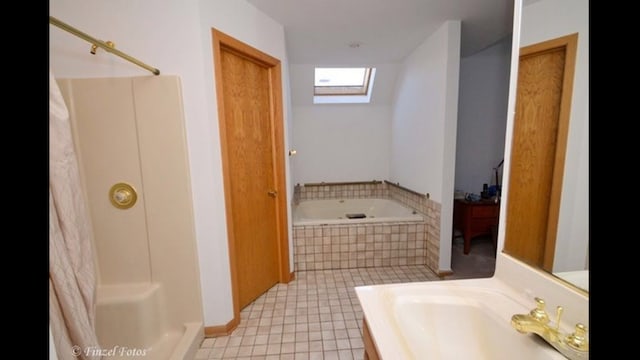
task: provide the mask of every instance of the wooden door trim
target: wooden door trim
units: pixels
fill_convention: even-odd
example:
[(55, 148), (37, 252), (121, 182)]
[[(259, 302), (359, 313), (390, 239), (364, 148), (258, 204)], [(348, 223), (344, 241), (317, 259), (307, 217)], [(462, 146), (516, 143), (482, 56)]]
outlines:
[(279, 283), (288, 283), (291, 278), (289, 267), (289, 252), (286, 187), (284, 156), (284, 127), (282, 103), (281, 61), (236, 39), (212, 27), (212, 39), (214, 70), (214, 76), (216, 84), (216, 97), (218, 109), (218, 119), (220, 135), (223, 177), (223, 183), (225, 191), (225, 209), (228, 239), (229, 256), (234, 314), (234, 318), (239, 320), (240, 314), (238, 279), (236, 268), (236, 260), (235, 237), (233, 226), (232, 201), (230, 192), (231, 186), (231, 180), (229, 176), (229, 155), (227, 151), (226, 124), (221, 58), (221, 52), (225, 50), (268, 68), (269, 72), (269, 84), (271, 95), (271, 124), (273, 144), (273, 163), (274, 183), (278, 194), (276, 200), (277, 239), (279, 270)]
[(534, 44), (520, 48), (519, 62), (524, 58), (563, 48), (565, 52), (564, 70), (556, 144), (556, 148), (549, 207), (549, 214), (547, 222), (547, 230), (543, 263), (543, 268), (549, 272), (553, 268), (559, 216), (563, 178), (565, 166), (565, 159), (569, 128), (574, 76), (577, 50), (578, 32), (569, 35)]

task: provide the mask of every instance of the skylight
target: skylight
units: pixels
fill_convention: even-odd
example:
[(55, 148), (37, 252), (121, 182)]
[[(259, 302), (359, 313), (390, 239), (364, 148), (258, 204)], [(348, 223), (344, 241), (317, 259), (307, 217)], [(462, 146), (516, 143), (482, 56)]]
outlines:
[(370, 100), (373, 81), (375, 74), (375, 68), (315, 68), (314, 95), (314, 103), (368, 103)]

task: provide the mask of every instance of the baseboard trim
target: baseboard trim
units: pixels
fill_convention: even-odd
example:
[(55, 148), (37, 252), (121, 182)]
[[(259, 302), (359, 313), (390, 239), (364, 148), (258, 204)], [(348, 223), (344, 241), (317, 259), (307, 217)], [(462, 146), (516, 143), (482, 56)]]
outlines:
[(444, 279), (444, 277), (449, 276), (454, 274), (455, 273), (451, 270), (443, 270), (445, 271), (440, 270), (437, 274), (441, 279)]
[(231, 334), (235, 330), (239, 324), (239, 318), (233, 318), (230, 322), (225, 325), (214, 326), (210, 326), (204, 327), (204, 334), (206, 338), (212, 338), (222, 336), (227, 336)]
[[(205, 338), (212, 338), (222, 336), (227, 336), (231, 334), (237, 327), (239, 325), (240, 319), (234, 317), (230, 322), (225, 325), (214, 326), (210, 326), (204, 327), (204, 334)], [(295, 280), (295, 272), (290, 272), (289, 282)]]

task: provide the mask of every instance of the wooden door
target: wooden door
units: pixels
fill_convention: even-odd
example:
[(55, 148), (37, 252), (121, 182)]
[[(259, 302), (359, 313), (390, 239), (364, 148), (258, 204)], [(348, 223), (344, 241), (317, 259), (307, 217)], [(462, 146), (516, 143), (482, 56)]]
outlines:
[(284, 182), (281, 80), (279, 61), (214, 29), (214, 50), (220, 132), (222, 146), (225, 198), (235, 314), (278, 282), (289, 282), (288, 262), (288, 246), (286, 226), (286, 206)]
[(515, 116), (513, 134), (507, 208), (505, 252), (532, 265), (551, 271), (553, 264), (561, 190), (573, 84), (573, 78), (577, 40), (577, 34), (567, 36), (522, 48), (520, 52)]

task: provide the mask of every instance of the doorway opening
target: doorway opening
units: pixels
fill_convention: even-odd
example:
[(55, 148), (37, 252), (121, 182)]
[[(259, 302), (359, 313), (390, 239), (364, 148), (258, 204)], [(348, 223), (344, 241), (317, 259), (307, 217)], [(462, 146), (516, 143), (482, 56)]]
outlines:
[(212, 28), (214, 64), (220, 134), (225, 201), (234, 312), (234, 318), (227, 328), (232, 330), (239, 322), (240, 310), (278, 283), (288, 283), (291, 278), (289, 267), (289, 253), (284, 155), (281, 65), (279, 60)]

